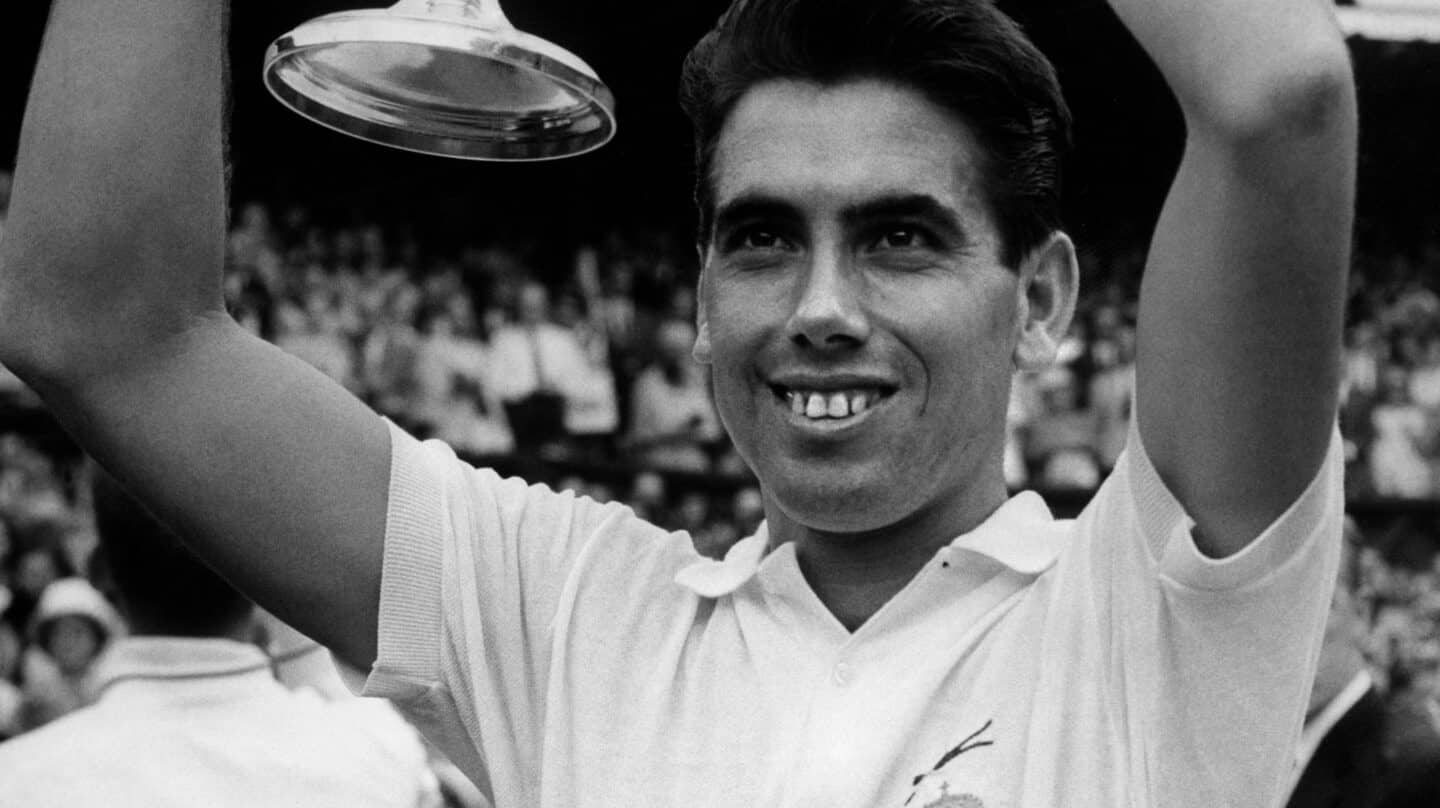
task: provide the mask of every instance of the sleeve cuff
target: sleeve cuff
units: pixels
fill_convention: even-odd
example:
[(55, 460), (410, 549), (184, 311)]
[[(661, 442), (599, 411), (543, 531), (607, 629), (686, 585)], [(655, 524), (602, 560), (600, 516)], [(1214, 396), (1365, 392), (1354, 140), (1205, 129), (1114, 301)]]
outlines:
[(1202, 590), (1230, 590), (1255, 581), (1301, 552), (1330, 521), (1338, 531), (1343, 487), (1342, 441), (1337, 426), (1333, 427), (1327, 452), (1315, 475), (1298, 498), (1253, 541), (1242, 550), (1221, 560), (1204, 555), (1193, 541), (1194, 521), (1161, 479), (1144, 448), (1138, 428), (1132, 418), (1125, 464), (1141, 529), (1161, 574), (1183, 585)]
[(387, 420), (391, 438), (391, 468), (384, 545), (376, 660), (360, 694), (402, 701), (420, 696), (438, 683), (442, 624), (441, 615), (443, 548), (448, 526), (444, 519), (445, 461), (455, 462), (455, 458), (443, 444), (422, 444)]

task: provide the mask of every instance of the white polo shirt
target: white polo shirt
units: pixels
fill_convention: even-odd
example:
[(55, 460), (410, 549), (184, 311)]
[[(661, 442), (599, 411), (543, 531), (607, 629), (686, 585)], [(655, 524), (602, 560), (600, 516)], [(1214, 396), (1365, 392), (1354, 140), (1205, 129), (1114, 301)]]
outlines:
[(99, 661), (100, 698), (96, 703), (0, 745), (0, 806), (23, 808), (77, 808), (85, 805), (112, 808), (251, 808), (255, 806), (305, 806), (309, 808), (419, 808), (433, 804), (438, 793), (418, 736), (386, 704), (363, 701), (328, 702), (312, 692), (287, 690), (271, 675), (271, 660), (255, 646), (223, 639), (145, 636), (120, 639)]
[(422, 444), (393, 429), (393, 462), (380, 613), (379, 655), (364, 692), (393, 698), (504, 808), (508, 806), (795, 806), (834, 808), (1187, 808), (1273, 805), (1290, 773), (1338, 561), (1342, 468), (1337, 431), (1322, 469), (1303, 494), (1249, 549), (1218, 563), (1199, 554), (1190, 537), (1191, 522), (1160, 480), (1134, 433), (1115, 470), (1077, 520), (1054, 520), (1038, 495), (1022, 492), (934, 557), (907, 586), (852, 635), (830, 614), (804, 580), (791, 544), (769, 549), (764, 527), (715, 562), (698, 557), (687, 534), (663, 532), (616, 503), (603, 505), (468, 467), (438, 443)]

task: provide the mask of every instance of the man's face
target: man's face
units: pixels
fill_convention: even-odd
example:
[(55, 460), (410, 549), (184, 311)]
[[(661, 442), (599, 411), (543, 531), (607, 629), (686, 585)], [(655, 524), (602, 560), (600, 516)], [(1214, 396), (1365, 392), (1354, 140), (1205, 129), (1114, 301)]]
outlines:
[(1019, 334), (1016, 273), (1000, 263), (1001, 243), (980, 186), (977, 143), (964, 123), (917, 92), (895, 83), (870, 80), (831, 85), (779, 80), (756, 85), (738, 102), (721, 133), (713, 166), (714, 228), (704, 252), (702, 312), (707, 328), (697, 348), (711, 362), (718, 410), (734, 441), (786, 518), (813, 530), (847, 533), (875, 531), (922, 520), (945, 526), (979, 487), (1000, 480), (1003, 427), (1014, 348)]

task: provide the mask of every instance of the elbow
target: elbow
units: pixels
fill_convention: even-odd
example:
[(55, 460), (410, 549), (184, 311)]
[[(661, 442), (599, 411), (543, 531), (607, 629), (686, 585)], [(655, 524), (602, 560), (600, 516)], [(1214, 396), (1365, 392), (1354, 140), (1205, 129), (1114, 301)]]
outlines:
[(1344, 40), (1337, 35), (1320, 37), (1272, 60), (1265, 68), (1241, 74), (1207, 114), (1189, 116), (1195, 122), (1240, 141), (1308, 139), (1352, 131), (1356, 114), (1353, 71)]

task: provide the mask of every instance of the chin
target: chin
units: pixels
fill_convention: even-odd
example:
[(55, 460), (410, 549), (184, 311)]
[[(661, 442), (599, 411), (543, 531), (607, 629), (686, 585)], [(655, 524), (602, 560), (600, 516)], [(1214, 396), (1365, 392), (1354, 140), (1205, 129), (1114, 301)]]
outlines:
[(793, 521), (810, 529), (838, 533), (858, 533), (878, 530), (902, 520), (907, 512), (907, 504), (895, 495), (900, 492), (913, 493), (914, 487), (896, 485), (894, 474), (815, 474), (811, 468), (808, 474), (783, 474), (783, 480), (770, 480), (769, 490), (780, 509)]

